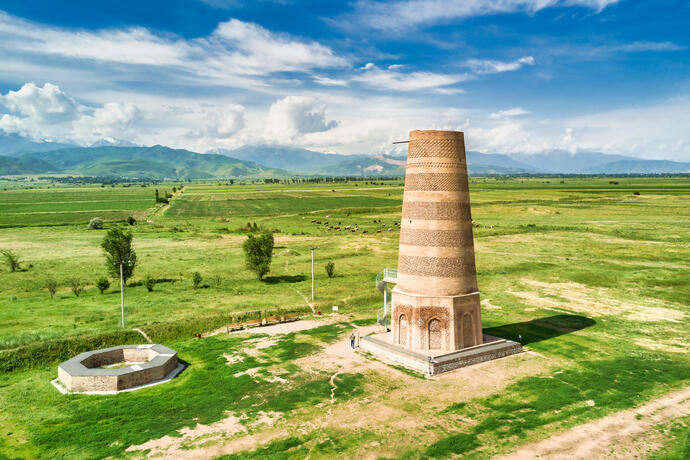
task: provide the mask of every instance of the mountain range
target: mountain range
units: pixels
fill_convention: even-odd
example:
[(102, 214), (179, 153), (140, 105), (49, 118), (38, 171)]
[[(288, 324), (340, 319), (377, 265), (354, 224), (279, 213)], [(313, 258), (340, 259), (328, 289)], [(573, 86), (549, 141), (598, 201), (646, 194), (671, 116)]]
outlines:
[[(164, 179), (205, 179), (239, 177), (246, 178), (287, 177), (297, 175), (377, 176), (403, 176), (406, 157), (385, 154), (371, 155), (347, 155), (317, 152), (299, 148), (275, 146), (248, 146), (233, 150), (215, 149), (204, 154), (161, 146), (142, 147), (123, 140), (109, 138), (98, 141), (90, 147), (79, 147), (46, 141), (38, 143), (16, 135), (0, 135), (0, 175), (53, 173)], [(643, 174), (690, 173), (690, 164), (663, 160), (647, 160), (619, 155), (610, 155), (597, 152), (581, 152), (574, 154), (564, 151), (555, 150), (534, 154), (489, 154), (473, 151), (467, 151), (468, 172), (473, 175), (504, 174)]]
[[(244, 161), (217, 154), (203, 154), (156, 145), (151, 147), (76, 147), (60, 149), (48, 152), (31, 153), (18, 158), (0, 157), (0, 174), (12, 174), (3, 168), (14, 168), (15, 174), (44, 173), (51, 173), (160, 179), (205, 179), (239, 177), (263, 178), (291, 176), (289, 172), (274, 168), (268, 168), (254, 162)], [(22, 165), (30, 169), (23, 172), (17, 172)]]

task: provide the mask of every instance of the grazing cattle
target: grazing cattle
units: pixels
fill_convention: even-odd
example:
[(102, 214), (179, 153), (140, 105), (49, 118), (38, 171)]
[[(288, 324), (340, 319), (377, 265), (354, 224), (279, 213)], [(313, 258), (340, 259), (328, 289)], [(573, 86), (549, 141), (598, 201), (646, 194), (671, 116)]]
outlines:
[(367, 230), (362, 230), (364, 231), (361, 233), (365, 234), (369, 232)]
[(389, 226), (388, 230), (389, 232), (394, 230), (392, 229), (394, 228), (390, 228)]
[(349, 226), (345, 226), (345, 229), (348, 230), (352, 227), (348, 225)]
[(381, 233), (381, 230), (377, 230), (377, 233)]

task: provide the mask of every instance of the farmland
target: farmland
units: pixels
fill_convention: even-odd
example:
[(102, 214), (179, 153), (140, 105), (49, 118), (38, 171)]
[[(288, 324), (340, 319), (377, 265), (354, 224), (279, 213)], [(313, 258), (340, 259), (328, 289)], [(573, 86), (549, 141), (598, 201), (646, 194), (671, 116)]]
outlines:
[[(688, 452), (688, 400), (690, 328), (690, 181), (686, 178), (473, 178), (470, 183), (478, 275), (485, 332), (524, 342), (528, 352), (426, 380), (347, 349), (344, 340), (355, 326), (370, 330), (383, 298), (373, 284), (379, 270), (396, 265), (402, 181), (255, 184), (189, 183), (165, 206), (153, 207), (153, 187), (41, 187), (0, 190), (0, 248), (18, 253), (25, 271), (0, 270), (0, 352), (118, 331), (120, 315), (117, 281), (101, 295), (93, 282), (106, 271), (99, 245), (105, 231), (86, 229), (90, 217), (102, 217), (108, 229), (134, 215), (134, 243), (139, 262), (125, 295), (127, 328), (140, 328), (177, 351), (189, 367), (169, 384), (117, 396), (63, 396), (50, 385), (57, 362), (47, 360), (0, 374), (0, 457), (126, 458), (147, 455), (288, 458), (378, 457), (385, 458), (445, 458), (456, 454), (481, 459), (522, 448), (541, 453), (538, 442), (560, 433), (573, 441), (576, 428), (628, 413), (645, 436), (613, 436), (596, 458), (613, 451), (619, 457), (683, 458)], [(197, 340), (217, 318), (230, 313), (275, 309), (306, 311), (304, 323), (315, 326), (280, 335), (224, 333)], [(272, 268), (263, 283), (245, 268), (241, 247), (248, 222), (277, 232)], [(311, 251), (316, 245), (316, 300), (311, 303)], [(184, 333), (161, 333), (160, 324), (192, 324)], [(647, 408), (670, 394), (671, 398), (663, 417)], [(86, 288), (78, 297), (71, 292), (68, 280), (78, 278)], [(48, 277), (58, 281), (58, 291), (52, 300), (44, 286)], [(202, 288), (194, 290), (190, 278), (195, 271), (203, 276)], [(147, 275), (159, 280), (151, 293), (141, 283)], [(323, 267), (329, 261), (335, 262), (335, 277), (327, 277)], [(338, 305), (339, 315), (314, 315), (329, 312)], [(343, 230), (357, 224), (358, 232)]]

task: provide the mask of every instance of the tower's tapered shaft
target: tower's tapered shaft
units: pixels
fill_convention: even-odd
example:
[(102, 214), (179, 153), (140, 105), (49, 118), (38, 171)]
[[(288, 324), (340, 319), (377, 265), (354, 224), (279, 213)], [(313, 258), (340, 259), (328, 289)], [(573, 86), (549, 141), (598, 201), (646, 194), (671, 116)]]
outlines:
[(398, 283), (392, 294), (392, 324), (395, 342), (408, 348), (454, 350), (482, 343), (480, 308), (477, 287), (467, 171), (463, 133), (451, 131), (411, 131), (410, 136), (403, 201), (398, 268)]

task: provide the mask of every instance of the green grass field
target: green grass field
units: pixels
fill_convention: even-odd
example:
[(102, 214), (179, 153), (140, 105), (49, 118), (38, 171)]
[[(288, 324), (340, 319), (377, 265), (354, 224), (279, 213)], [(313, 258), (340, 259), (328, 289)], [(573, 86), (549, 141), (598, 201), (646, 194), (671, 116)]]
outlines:
[[(334, 184), (189, 184), (165, 207), (152, 209), (153, 187), (62, 187), (0, 190), (0, 249), (11, 249), (21, 257), (24, 271), (11, 273), (3, 266), (0, 270), (0, 352), (118, 330), (120, 315), (117, 281), (101, 296), (93, 282), (106, 271), (99, 245), (105, 231), (86, 229), (90, 217), (103, 217), (108, 229), (133, 214), (139, 221), (133, 228), (139, 263), (125, 295), (127, 327), (147, 329), (161, 322), (189, 324), (201, 317), (253, 310), (309, 308), (311, 247), (316, 245), (316, 311), (328, 312), (337, 304), (340, 314), (320, 327), (277, 337), (223, 334), (202, 339), (181, 335), (164, 340), (190, 367), (166, 385), (114, 396), (61, 395), (49, 383), (56, 375), (56, 361), (0, 374), (0, 458), (138, 458), (147, 454), (275, 458), (447, 458), (456, 454), (478, 459), (510, 451), (624, 411), (641, 410), (653, 399), (687, 388), (690, 377), (690, 180), (674, 178), (471, 178), (471, 196), (484, 331), (514, 340), (520, 338), (530, 352), (426, 380), (360, 355), (355, 359), (338, 348), (355, 325), (370, 324), (383, 301), (373, 282), (384, 267), (396, 267), (402, 190), (401, 181)], [(685, 458), (689, 455), (687, 403), (679, 411), (653, 424), (647, 415), (633, 420), (645, 429), (645, 435), (622, 439), (613, 447), (619, 457)], [(241, 248), (248, 220), (277, 231), (273, 263), (264, 283), (245, 268)], [(76, 298), (66, 280), (80, 278), (87, 288)], [(61, 285), (53, 300), (44, 286), (49, 276)], [(139, 282), (148, 274), (160, 281), (151, 293)], [(358, 225), (359, 232), (329, 231), (324, 222), (342, 227)], [(190, 276), (197, 270), (203, 275), (202, 289), (193, 290)], [(323, 266), (332, 259), (337, 276), (328, 279)]]

